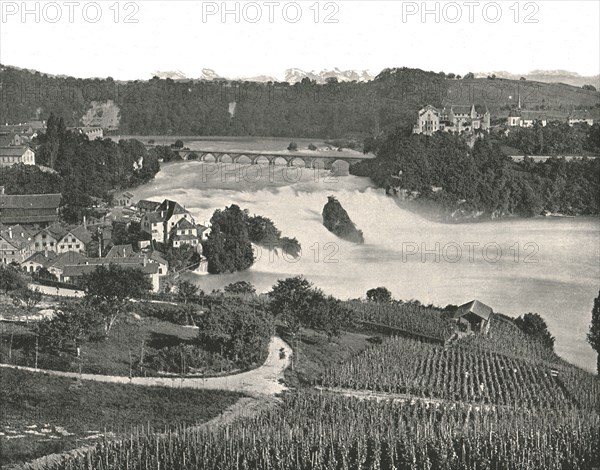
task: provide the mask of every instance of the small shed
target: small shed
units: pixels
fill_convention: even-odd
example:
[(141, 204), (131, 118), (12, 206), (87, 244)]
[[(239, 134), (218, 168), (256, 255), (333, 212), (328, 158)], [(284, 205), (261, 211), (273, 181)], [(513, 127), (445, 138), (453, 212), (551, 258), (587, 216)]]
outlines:
[(473, 300), (458, 307), (453, 315), (453, 319), (462, 327), (469, 331), (478, 332), (483, 334), (487, 334), (489, 330), (491, 316), (494, 314), (492, 308), (477, 300)]

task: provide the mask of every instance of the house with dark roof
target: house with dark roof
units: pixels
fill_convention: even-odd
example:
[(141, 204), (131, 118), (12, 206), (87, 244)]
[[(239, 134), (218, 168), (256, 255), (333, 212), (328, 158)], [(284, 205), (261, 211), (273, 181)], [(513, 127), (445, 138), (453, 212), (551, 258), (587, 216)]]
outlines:
[(519, 108), (514, 108), (509, 113), (507, 120), (507, 127), (524, 127), (528, 128), (533, 127), (537, 122), (543, 126), (547, 126), (548, 118), (544, 111), (523, 110)]
[(56, 252), (58, 242), (66, 233), (66, 228), (61, 224), (56, 222), (40, 230), (35, 233), (32, 238), (33, 250), (36, 251), (49, 251)]
[(84, 258), (78, 262), (65, 265), (62, 274), (62, 281), (75, 284), (78, 284), (83, 276), (91, 273), (100, 266), (108, 266), (111, 264), (115, 264), (123, 268), (139, 269), (146, 274), (151, 282), (153, 292), (158, 292), (160, 288), (161, 267), (158, 262), (149, 259), (149, 256), (145, 256), (122, 258)]
[(98, 138), (102, 139), (104, 135), (103, 134), (103, 129), (99, 127), (75, 127), (67, 129), (76, 133), (87, 136), (89, 141), (92, 141)]
[(7, 225), (12, 224), (31, 225), (36, 224), (43, 225), (50, 224), (58, 220), (58, 211), (62, 196), (59, 194), (43, 194), (21, 195), (8, 195), (0, 193), (0, 223)]
[(92, 240), (92, 234), (83, 226), (79, 226), (66, 232), (57, 242), (57, 252), (62, 253), (70, 251), (76, 251), (82, 253), (86, 253), (89, 244)]
[(21, 263), (32, 254), (31, 243), (31, 234), (26, 231), (21, 225), (8, 227), (0, 233), (0, 263), (9, 264), (12, 262)]
[(131, 244), (127, 245), (114, 245), (105, 256), (107, 258), (126, 258), (134, 256), (137, 254), (134, 250)]
[(490, 320), (493, 314), (492, 308), (477, 300), (473, 300), (458, 307), (454, 313), (453, 318), (459, 326), (468, 331), (479, 332), (485, 334), (489, 332)]
[(111, 259), (136, 258), (141, 259), (145, 257), (151, 262), (156, 262), (159, 266), (158, 274), (161, 276), (168, 274), (168, 263), (156, 250), (149, 252), (136, 252), (131, 245), (114, 245), (106, 255), (106, 259)]
[(173, 247), (180, 247), (186, 244), (196, 247), (201, 243), (198, 234), (197, 225), (184, 218), (178, 221), (173, 228), (171, 232), (171, 243)]
[(113, 195), (113, 201), (114, 205), (124, 207), (128, 207), (132, 204), (134, 196), (131, 192), (127, 191), (121, 191), (123, 192), (118, 192)]
[(35, 152), (30, 147), (22, 145), (16, 146), (0, 147), (0, 167), (6, 167), (21, 163), (27, 165), (35, 165)]
[(61, 254), (49, 260), (45, 266), (49, 272), (56, 276), (59, 281), (64, 281), (63, 273), (65, 266), (69, 265), (78, 264), (84, 261), (87, 258), (79, 252), (69, 251)]
[(175, 227), (180, 221), (185, 220), (194, 226), (195, 222), (191, 214), (186, 209), (176, 202), (171, 200), (166, 199), (152, 212), (147, 212), (142, 215), (141, 226), (142, 230), (150, 235), (153, 241), (161, 243), (169, 243), (172, 237), (177, 234)]
[(43, 252), (34, 252), (31, 256), (21, 263), (21, 267), (27, 272), (32, 273), (38, 271), (43, 268), (45, 268), (58, 256), (52, 251), (47, 251)]
[(138, 211), (145, 213), (146, 212), (155, 212), (161, 204), (160, 202), (151, 201), (147, 200), (139, 200), (135, 205)]

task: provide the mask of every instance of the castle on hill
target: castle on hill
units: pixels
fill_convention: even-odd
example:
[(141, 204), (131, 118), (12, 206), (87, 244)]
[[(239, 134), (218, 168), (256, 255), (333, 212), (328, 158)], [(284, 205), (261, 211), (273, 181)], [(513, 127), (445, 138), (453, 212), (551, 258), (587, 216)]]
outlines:
[(420, 134), (431, 135), (438, 131), (464, 133), (472, 133), (476, 130), (480, 130), (488, 132), (491, 126), (490, 114), (487, 106), (471, 104), (470, 106), (457, 105), (453, 105), (439, 109), (431, 105), (425, 107), (418, 111), (417, 123), (413, 127), (413, 134)]

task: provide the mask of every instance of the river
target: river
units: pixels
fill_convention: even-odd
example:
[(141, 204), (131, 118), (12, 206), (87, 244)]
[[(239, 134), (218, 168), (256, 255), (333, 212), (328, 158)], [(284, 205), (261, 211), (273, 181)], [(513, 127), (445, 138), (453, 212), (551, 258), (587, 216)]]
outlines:
[[(260, 214), (272, 219), (285, 236), (296, 237), (302, 245), (302, 256), (296, 260), (257, 247), (255, 265), (247, 272), (215, 276), (188, 276), (207, 292), (238, 280), (253, 282), (258, 291), (265, 292), (280, 278), (302, 274), (327, 293), (343, 299), (363, 297), (370, 287), (385, 286), (399, 299), (417, 299), (426, 304), (461, 304), (476, 298), (495, 310), (514, 317), (529, 312), (538, 312), (545, 318), (556, 341), (556, 353), (589, 371), (595, 371), (595, 354), (585, 339), (591, 317), (591, 308), (600, 288), (600, 220), (596, 218), (533, 218), (458, 224), (435, 223), (401, 208), (395, 200), (374, 187), (369, 179), (352, 176), (328, 177), (326, 172), (297, 168), (183, 162), (164, 165), (154, 181), (133, 191), (137, 199), (173, 199), (184, 205), (200, 223), (208, 221), (214, 210), (234, 203), (254, 214)], [(360, 230), (364, 231), (365, 245), (356, 245), (341, 240), (323, 228), (321, 213), (329, 195), (336, 196)]]

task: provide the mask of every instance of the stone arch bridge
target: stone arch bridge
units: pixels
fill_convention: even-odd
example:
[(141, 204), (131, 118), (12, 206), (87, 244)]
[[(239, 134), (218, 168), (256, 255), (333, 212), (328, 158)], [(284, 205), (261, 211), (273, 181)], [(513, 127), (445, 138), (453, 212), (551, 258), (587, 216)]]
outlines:
[(316, 152), (312, 154), (305, 152), (266, 152), (260, 151), (212, 150), (172, 149), (173, 151), (178, 153), (184, 160), (188, 160), (191, 154), (197, 155), (196, 160), (201, 162), (222, 163), (242, 163), (254, 165), (261, 163), (267, 163), (270, 165), (275, 165), (279, 163), (284, 163), (288, 166), (296, 166), (298, 161), (302, 161), (307, 168), (318, 168), (331, 169), (334, 163), (340, 161), (346, 162), (350, 165), (357, 162), (374, 158), (376, 157), (371, 154), (364, 154), (354, 151), (344, 151), (340, 152), (333, 150), (325, 154)]

